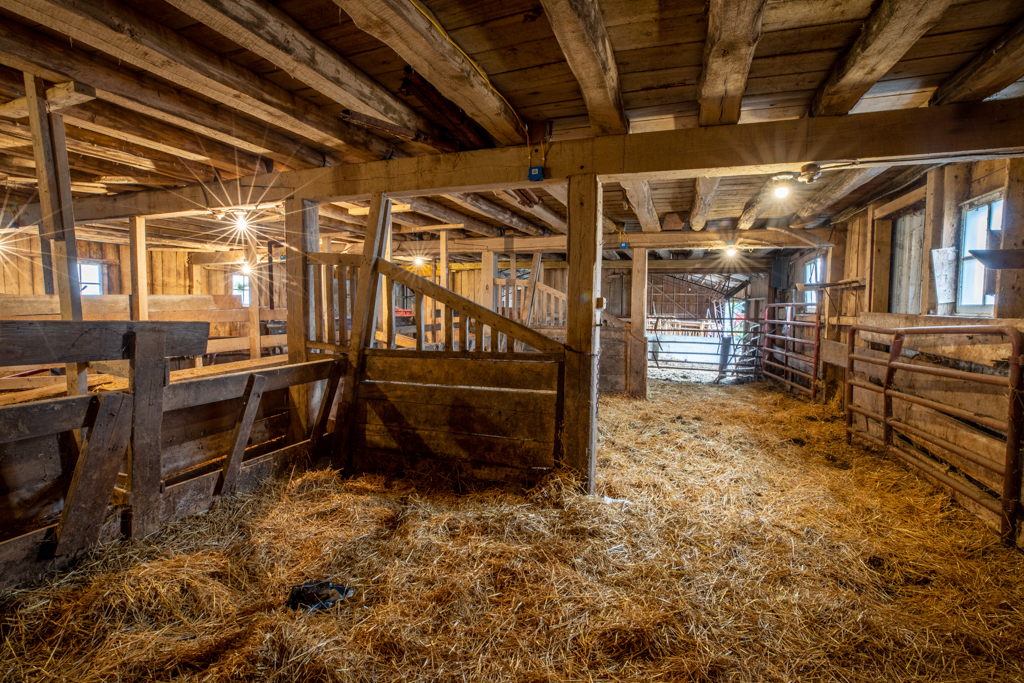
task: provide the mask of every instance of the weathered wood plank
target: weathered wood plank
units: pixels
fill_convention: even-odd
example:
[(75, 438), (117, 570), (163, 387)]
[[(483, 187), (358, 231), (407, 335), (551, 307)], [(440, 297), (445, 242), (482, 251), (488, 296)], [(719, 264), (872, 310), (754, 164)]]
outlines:
[[(164, 390), (164, 411), (171, 411), (202, 404), (238, 398), (243, 394), (249, 371), (232, 374), (173, 383)], [(267, 382), (263, 393), (326, 379), (334, 362), (330, 360), (318, 360), (305, 363), (273, 368), (261, 369), (259, 373), (266, 377)]]
[(252, 374), (248, 378), (243, 392), (240, 411), (231, 436), (231, 448), (221, 471), (221, 478), (216, 491), (217, 495), (229, 495), (234, 493), (244, 453), (261, 400), (266, 382), (266, 377), (258, 374)]
[(430, 359), (385, 357), (368, 355), (365, 360), (363, 378), (370, 381), (393, 382), (398, 381), (419, 384), (429, 384), (447, 386), (482, 387), (544, 391), (555, 391), (557, 378), (557, 363), (476, 359)]
[(440, 431), (368, 424), (359, 426), (355, 431), (353, 445), (357, 448), (365, 448), (395, 450), (443, 459), (481, 462), (519, 467), (551, 467), (554, 461), (553, 446), (550, 442), (528, 441), (476, 435), (455, 435), (446, 430)]
[(553, 410), (546, 414), (522, 413), (504, 409), (486, 409), (470, 405), (435, 405), (388, 400), (373, 400), (363, 399), (356, 402), (356, 421), (361, 424), (378, 425), (389, 428), (402, 427), (449, 432), (456, 441), (463, 435), (477, 435), (554, 443), (555, 417)]
[(63, 321), (0, 321), (0, 346), (6, 350), (2, 361), (4, 365), (31, 365), (57, 362), (72, 363), (84, 363), (95, 360), (119, 360), (125, 357), (126, 335), (149, 330), (160, 330), (167, 336), (166, 351), (167, 356), (199, 355), (206, 352), (209, 323), (200, 322), (180, 323), (125, 321), (102, 322), (92, 321)]
[(711, 126), (738, 123), (740, 116), (740, 108), (752, 60), (761, 35), (761, 26), (767, 0), (711, 0), (708, 12), (708, 33), (704, 51), (704, 62), (699, 85), (699, 126)]
[(929, 104), (932, 106), (957, 102), (980, 101), (999, 92), (1024, 76), (1024, 18), (1008, 31), (988, 46), (970, 62), (944, 81), (934, 93)]
[(128, 458), (129, 501), (132, 506), (132, 537), (142, 538), (157, 530), (159, 523), (158, 501), (161, 481), (161, 454), (162, 446), (160, 437), (165, 385), (167, 379), (166, 334), (160, 330), (142, 330), (132, 334), (129, 367), (129, 389), (134, 398), (130, 447)]
[(120, 465), (128, 444), (131, 429), (133, 400), (132, 395), (109, 393), (101, 397), (98, 413), (85, 446), (80, 453), (55, 535), (57, 539), (56, 555), (75, 555), (97, 541), (113, 491)]

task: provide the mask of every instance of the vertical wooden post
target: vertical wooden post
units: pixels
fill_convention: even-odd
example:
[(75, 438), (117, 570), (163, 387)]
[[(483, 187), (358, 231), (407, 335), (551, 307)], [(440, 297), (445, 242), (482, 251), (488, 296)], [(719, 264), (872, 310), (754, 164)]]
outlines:
[(249, 303), (248, 308), (249, 318), (248, 322), (250, 349), (250, 359), (257, 359), (261, 357), (260, 305), (259, 259), (254, 236), (245, 235), (245, 260), (249, 270), (248, 278), (249, 284)]
[(478, 292), (478, 303), (490, 310), (495, 310), (495, 295), (494, 282), (496, 271), (496, 253), (492, 251), (485, 251), (481, 253), (481, 276)]
[(130, 276), (131, 280), (130, 303), (130, 312), (131, 320), (148, 321), (148, 286), (146, 228), (146, 222), (144, 217), (130, 217), (129, 227)]
[(646, 309), (648, 281), (648, 249), (633, 247), (631, 287), (631, 328), (628, 346), (628, 355), (629, 363), (627, 375), (627, 393), (637, 398), (647, 398), (647, 372)]
[(873, 226), (872, 256), (871, 260), (872, 268), (869, 312), (888, 312), (891, 275), (891, 261), (892, 249), (893, 221), (889, 219), (874, 219)]
[(600, 296), (601, 264), (601, 218), (603, 214), (601, 183), (595, 174), (569, 177), (568, 212), (568, 299), (564, 388), (564, 422), (562, 466), (581, 473), (583, 490), (593, 494), (596, 473), (598, 361), (600, 344), (599, 317), (595, 299)]
[[(957, 163), (948, 165), (944, 169), (943, 210), (942, 237), (941, 242), (942, 248), (951, 247), (956, 247), (959, 243), (962, 216), (961, 205), (969, 199), (971, 180), (971, 163)], [(955, 311), (956, 303), (943, 303), (936, 306), (939, 315), (952, 315)]]
[(335, 430), (334, 457), (336, 466), (352, 467), (351, 444), (354, 421), (354, 405), (357, 395), (357, 384), (362, 370), (361, 366), (365, 349), (371, 347), (374, 340), (374, 327), (379, 287), (379, 261), (390, 238), (389, 232), (391, 203), (386, 194), (376, 192), (371, 200), (358, 283), (358, 291), (353, 305), (352, 324), (348, 358), (349, 362), (344, 381), (341, 400), (337, 413), (337, 425)]
[[(371, 331), (369, 346), (373, 347), (377, 337), (378, 328), (384, 337), (383, 345), (385, 349), (393, 347), (395, 321), (394, 312), (395, 303), (394, 298), (394, 284), (386, 277), (378, 275), (379, 285), (382, 295), (376, 301), (377, 314), (375, 318), (377, 326)], [(392, 254), (392, 234), (390, 218), (390, 202), (389, 204), (388, 219), (384, 226), (384, 234), (382, 238), (380, 257), (390, 262)]]
[(165, 353), (165, 332), (157, 330), (136, 331), (132, 336), (129, 360), (129, 391), (134, 395), (134, 407), (128, 464), (129, 501), (132, 508), (131, 534), (133, 538), (141, 538), (153, 532), (159, 527), (160, 500), (162, 472), (160, 435), (163, 412), (163, 392), (168, 374)]
[[(325, 334), (325, 342), (336, 343), (336, 326), (337, 314), (335, 293), (336, 283), (334, 266), (324, 266), (323, 290), (324, 294)], [(322, 237), (320, 247), (321, 253), (332, 253), (332, 243), (330, 237)]]
[[(316, 251), (319, 237), (319, 213), (318, 204), (300, 199), (286, 200), (285, 224), (287, 243), (286, 265), (287, 269), (287, 320), (288, 354), (290, 364), (306, 362), (308, 358), (306, 343), (312, 336), (312, 299), (310, 269), (307, 254)], [(293, 443), (304, 440), (309, 433), (315, 414), (314, 391), (309, 391), (304, 384), (289, 388), (291, 398), (292, 416), (290, 427), (290, 437)]]
[[(1001, 249), (1024, 249), (1024, 159), (1015, 158), (1008, 160), (1003, 199), (1002, 234)], [(1024, 273), (1019, 270), (997, 270), (994, 318), (1024, 318)]]
[[(439, 279), (438, 284), (446, 289), (450, 289), (449, 248), (449, 237), (447, 231), (441, 231), (440, 238), (440, 256), (438, 265)], [(450, 324), (446, 322), (443, 326), (443, 331), (439, 337), (435, 331), (435, 342), (439, 339), (443, 343), (446, 350), (450, 350), (450, 344), (451, 328)], [(450, 319), (447, 313), (445, 305), (440, 305), (440, 315), (443, 320), (447, 321)]]
[(937, 306), (935, 279), (932, 263), (932, 250), (941, 248), (944, 202), (944, 168), (930, 170), (927, 175), (924, 238), (923, 242), (924, 246), (920, 312), (926, 315), (935, 311)]
[[(68, 160), (63, 119), (60, 114), (48, 114), (43, 81), (26, 72), (24, 80), (37, 177), (41, 216), (40, 238), (45, 270), (46, 255), (49, 251), (52, 269), (51, 273), (59, 299), (62, 320), (83, 320)], [(74, 395), (88, 393), (86, 364), (68, 364), (66, 369), (68, 394)]]

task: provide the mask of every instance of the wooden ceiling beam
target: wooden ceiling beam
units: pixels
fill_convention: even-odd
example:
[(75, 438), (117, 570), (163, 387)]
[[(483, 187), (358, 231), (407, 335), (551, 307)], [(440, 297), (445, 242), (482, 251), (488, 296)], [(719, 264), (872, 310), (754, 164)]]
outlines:
[[(66, 43), (8, 21), (0, 23), (0, 62), (19, 70), (56, 82), (73, 80), (95, 87), (98, 99), (185, 130), (190, 135), (199, 135), (239, 149), (243, 157), (247, 154), (265, 155), (286, 168), (319, 167), (341, 162), (262, 124), (236, 114), (230, 110), (166, 85), (163, 81), (138, 74), (100, 58), (72, 48)], [(96, 103), (90, 103), (74, 109), (91, 108)], [(139, 128), (141, 133), (149, 136), (149, 131)]]
[(757, 220), (766, 209), (771, 196), (773, 183), (769, 180), (762, 188), (754, 198), (746, 205), (737, 222), (737, 229), (743, 231), (749, 231)]
[(435, 218), (445, 223), (462, 224), (465, 230), (485, 236), (497, 237), (502, 235), (503, 231), (425, 197), (411, 197), (406, 200), (413, 211)]
[(317, 106), (185, 37), (127, 5), (113, 0), (95, 0), (85, 3), (68, 0), (0, 0), (0, 6), (162, 78), (230, 107), (338, 152), (350, 161), (364, 161), (391, 157), (394, 151), (392, 145), (363, 129), (325, 114)]
[(414, 109), (345, 59), (287, 14), (265, 0), (168, 0), (170, 4), (246, 49), (276, 65), (286, 73), (346, 108), (428, 135), (434, 134), (433, 126)]
[[(143, 170), (126, 166), (120, 163), (108, 161), (95, 157), (73, 153), (69, 144), (68, 155), (68, 163), (71, 170), (81, 175), (77, 176), (89, 182), (96, 182), (108, 185), (139, 185), (149, 187), (170, 187), (186, 184), (182, 180), (165, 175), (153, 170)], [(13, 160), (31, 161), (34, 157), (30, 138), (26, 146), (24, 139), (17, 139), (24, 146), (18, 147), (5, 146), (3, 153)], [(1, 142), (4, 136), (0, 136)]]
[[(45, 94), (49, 113), (58, 113), (65, 109), (94, 100), (96, 96), (95, 89), (87, 85), (71, 81), (57, 84), (47, 89)], [(27, 98), (21, 97), (0, 105), (0, 118), (15, 120), (28, 118), (29, 112)]]
[(803, 227), (817, 221), (822, 213), (855, 190), (861, 187), (888, 170), (885, 166), (864, 168), (856, 168), (840, 171), (833, 174), (825, 184), (793, 214), (789, 222), (790, 227)]
[(970, 62), (943, 82), (934, 94), (930, 102), (931, 106), (959, 102), (980, 101), (997, 93), (1015, 82), (1024, 76), (1024, 17), (1016, 25), (991, 44)]
[[(543, 188), (557, 201), (564, 207), (568, 207), (568, 189), (566, 185), (554, 185)], [(606, 215), (602, 215), (602, 227), (605, 234), (616, 232), (620, 226)]]
[(638, 180), (621, 181), (620, 184), (626, 195), (630, 207), (640, 223), (641, 230), (645, 232), (660, 232), (662, 228), (657, 212), (654, 206), (648, 181)]
[(525, 234), (535, 236), (545, 235), (544, 229), (530, 222), (507, 208), (490, 201), (476, 194), (470, 193), (453, 193), (445, 195), (451, 200), (471, 210), (491, 218)]
[(720, 178), (716, 177), (701, 177), (695, 179), (694, 200), (689, 216), (690, 228), (695, 231), (701, 231), (706, 227), (707, 221), (714, 202), (714, 198), (719, 186)]
[(624, 110), (615, 55), (605, 28), (598, 0), (541, 0), (552, 29), (571, 70), (578, 81), (589, 116), (592, 131), (596, 136), (623, 134), (629, 132), (629, 124)]
[(543, 203), (527, 206), (520, 202), (519, 198), (507, 190), (497, 190), (494, 194), (500, 199), (510, 204), (521, 207), (535, 216), (544, 223), (548, 225), (551, 230), (560, 234), (566, 234), (568, 230), (565, 218)]
[(335, 0), (360, 29), (376, 38), (391, 48), (448, 99), (462, 108), (468, 116), (485, 128), (501, 145), (516, 145), (526, 142), (525, 132), (517, 114), (493, 87), (474, 63), (451, 41), (438, 20), (420, 3), (407, 0)]
[(752, 60), (761, 35), (761, 24), (767, 0), (710, 0), (708, 12), (708, 35), (705, 44), (703, 68), (699, 84), (699, 126), (734, 124), (739, 121), (741, 104)]
[(830, 116), (848, 114), (868, 90), (892, 68), (926, 32), (940, 20), (952, 0), (883, 0), (866, 21), (856, 41), (836, 62), (826, 80), (814, 96), (810, 112), (812, 116)]

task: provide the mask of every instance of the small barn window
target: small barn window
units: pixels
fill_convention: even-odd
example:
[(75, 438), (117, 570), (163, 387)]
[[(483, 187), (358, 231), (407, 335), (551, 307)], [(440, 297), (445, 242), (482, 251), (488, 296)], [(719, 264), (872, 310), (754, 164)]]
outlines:
[(82, 295), (103, 295), (103, 288), (102, 265), (95, 263), (79, 263), (79, 282)]
[[(809, 285), (822, 284), (824, 273), (824, 260), (821, 258), (816, 258), (805, 263), (804, 268), (804, 282)], [(804, 302), (816, 304), (818, 301), (818, 290), (804, 290)]]
[(232, 274), (231, 279), (231, 284), (232, 294), (241, 297), (243, 306), (248, 306), (250, 302), (250, 297), (249, 276), (238, 274)]
[(970, 254), (970, 250), (1000, 248), (1003, 207), (1002, 199), (978, 205), (964, 211), (962, 235), (959, 253), (957, 304), (957, 313), (991, 315), (995, 297), (994, 290), (994, 278), (978, 260)]

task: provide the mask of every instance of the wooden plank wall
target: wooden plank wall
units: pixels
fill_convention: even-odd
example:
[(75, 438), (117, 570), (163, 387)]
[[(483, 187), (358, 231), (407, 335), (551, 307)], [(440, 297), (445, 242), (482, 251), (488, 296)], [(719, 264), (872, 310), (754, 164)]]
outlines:
[(554, 466), (561, 362), (552, 361), (443, 358), (407, 352), (372, 352), (366, 357), (364, 381), (358, 387), (352, 460), (357, 471), (397, 471), (442, 468), (485, 480), (529, 482)]

